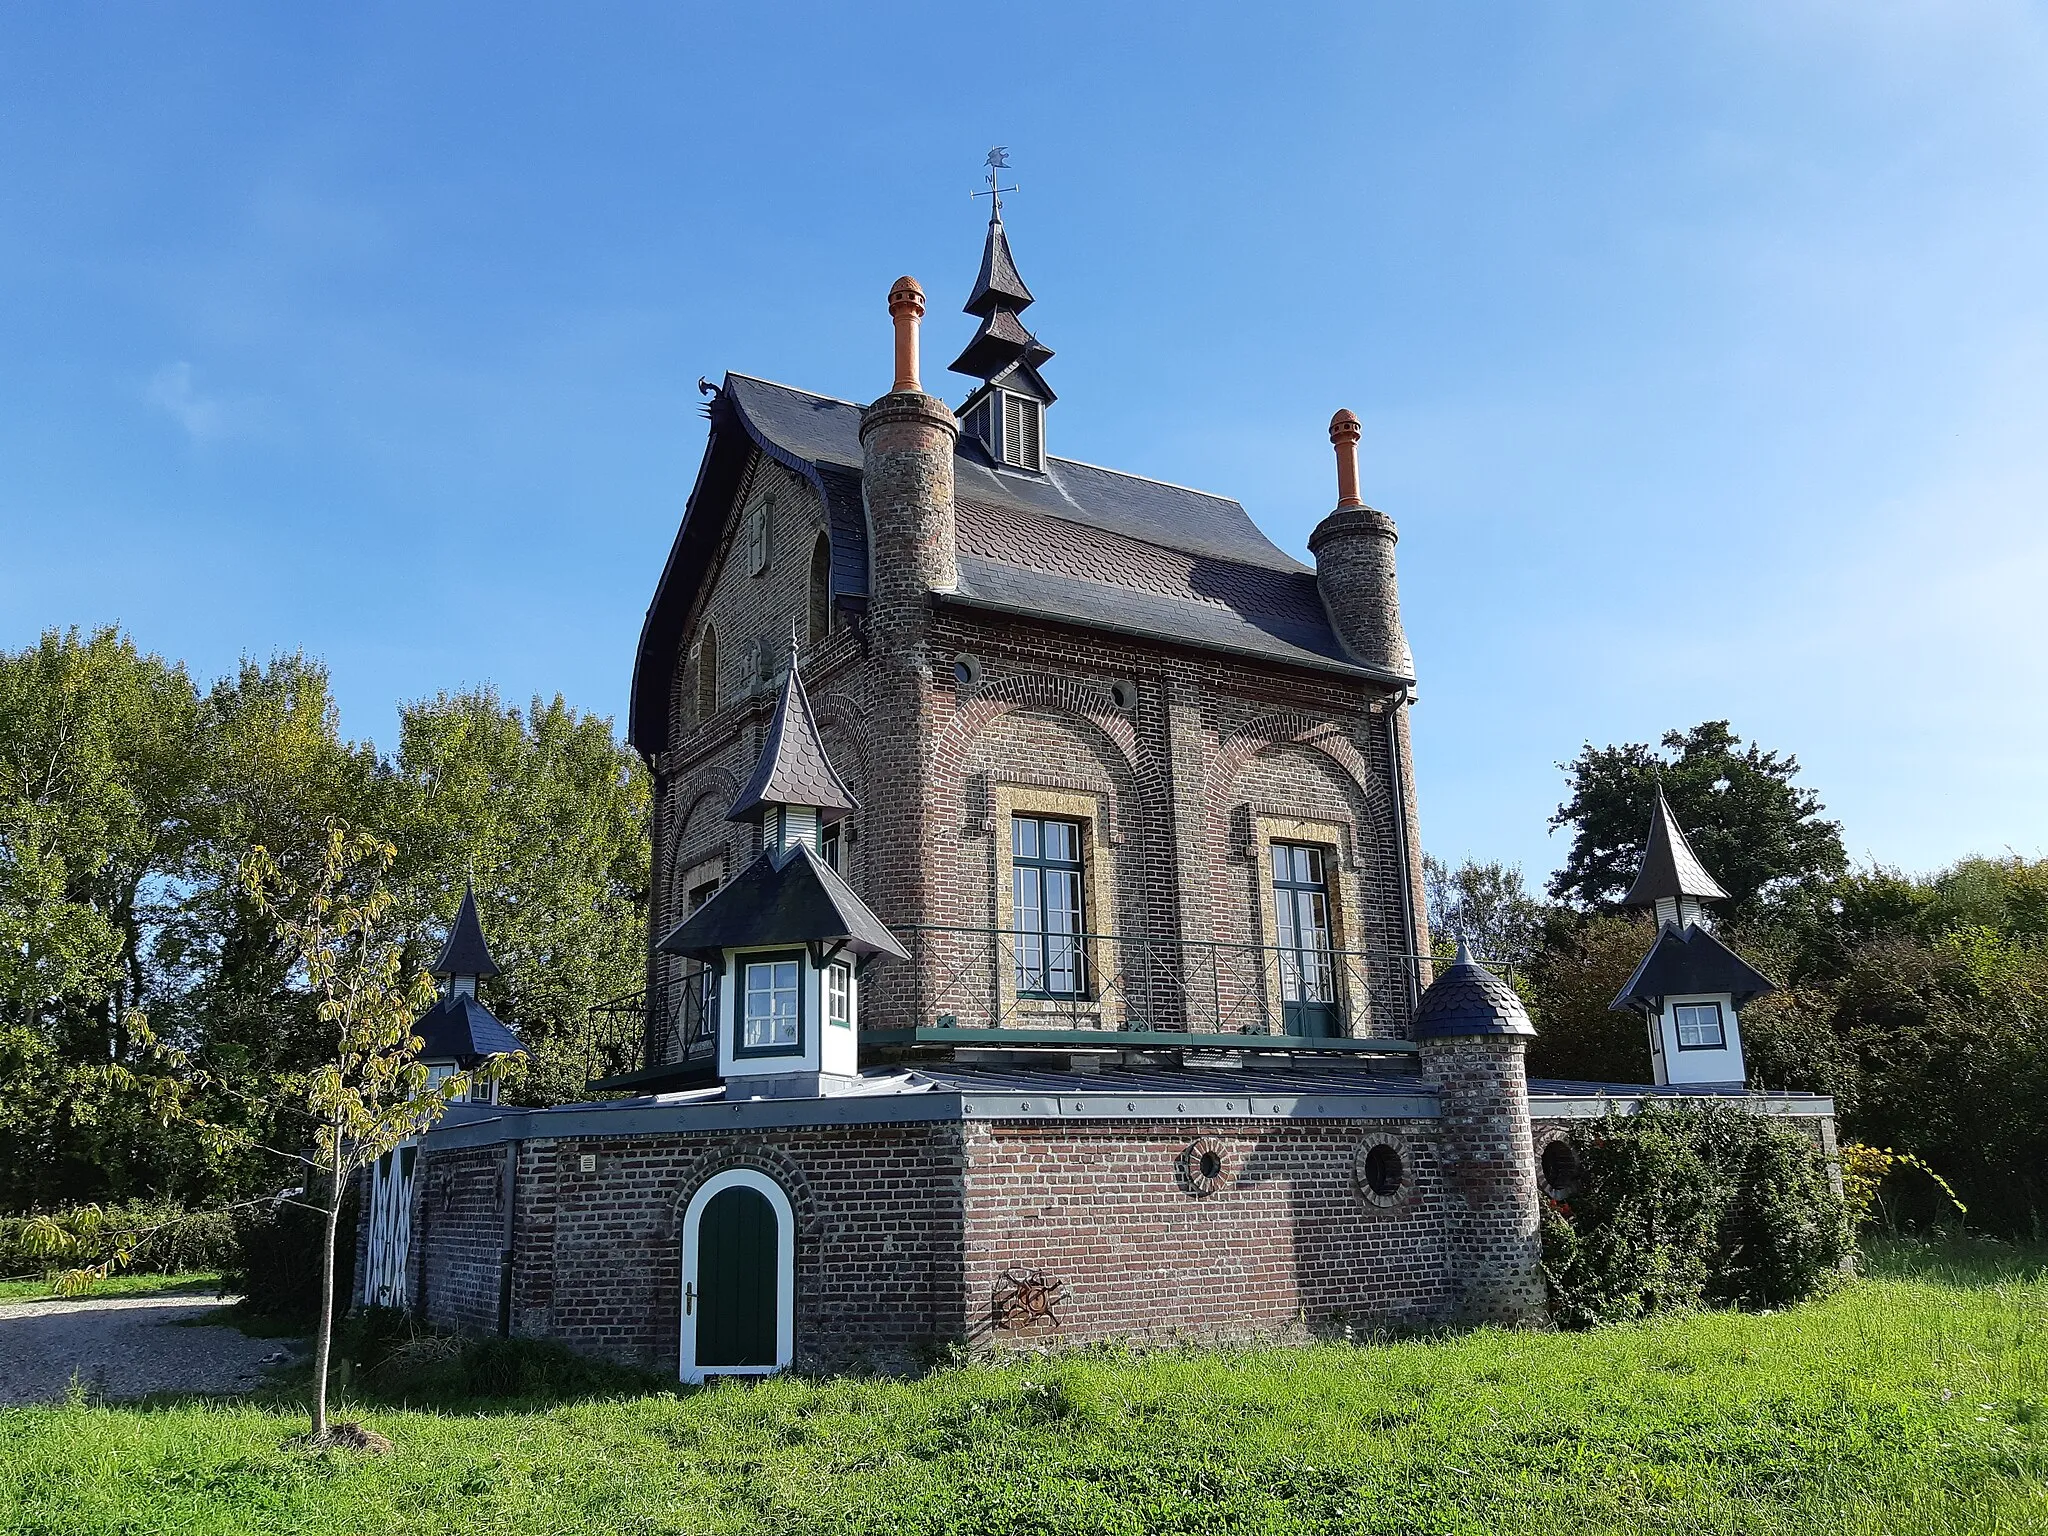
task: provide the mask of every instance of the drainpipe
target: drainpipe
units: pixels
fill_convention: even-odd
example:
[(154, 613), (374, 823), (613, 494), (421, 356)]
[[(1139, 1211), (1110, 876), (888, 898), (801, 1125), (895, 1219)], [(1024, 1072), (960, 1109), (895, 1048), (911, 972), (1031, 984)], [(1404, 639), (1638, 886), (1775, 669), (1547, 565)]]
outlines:
[(1399, 881), (1405, 941), (1408, 959), (1404, 967), (1405, 987), (1412, 1017), (1419, 1000), (1421, 955), (1412, 881), (1412, 854), (1408, 839), (1405, 772), (1398, 730), (1398, 711), (1412, 703), (1412, 685), (1405, 685), (1382, 702), (1382, 710), (1386, 721), (1388, 758), (1394, 813), (1395, 838), (1401, 873)]
[(517, 1179), (517, 1163), (522, 1143), (515, 1139), (506, 1142), (501, 1194), (502, 1218), (498, 1310), (498, 1333), (500, 1337), (510, 1337), (511, 1333), (514, 1278), (514, 1250)]

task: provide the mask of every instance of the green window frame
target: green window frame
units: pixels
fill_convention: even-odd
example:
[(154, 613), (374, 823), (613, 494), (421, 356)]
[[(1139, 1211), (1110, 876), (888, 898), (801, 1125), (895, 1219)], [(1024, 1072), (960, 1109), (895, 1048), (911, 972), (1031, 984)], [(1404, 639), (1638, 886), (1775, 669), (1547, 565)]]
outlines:
[(1089, 996), (1084, 936), (1086, 932), (1082, 824), (1073, 820), (1019, 813), (1012, 817), (1013, 928), (1015, 989), (1020, 998), (1075, 999)]

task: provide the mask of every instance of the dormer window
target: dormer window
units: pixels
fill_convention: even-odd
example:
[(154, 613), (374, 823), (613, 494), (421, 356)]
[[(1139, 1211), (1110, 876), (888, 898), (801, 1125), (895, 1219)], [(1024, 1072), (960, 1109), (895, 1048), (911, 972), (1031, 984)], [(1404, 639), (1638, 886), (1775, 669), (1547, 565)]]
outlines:
[(1042, 405), (1026, 396), (1004, 393), (1000, 396), (1002, 403), (1003, 437), (1001, 456), (1003, 462), (1013, 467), (1034, 471), (1042, 471)]
[(1043, 402), (1026, 395), (997, 389), (989, 391), (964, 417), (967, 430), (982, 441), (992, 458), (1008, 467), (1035, 472), (1043, 472)]

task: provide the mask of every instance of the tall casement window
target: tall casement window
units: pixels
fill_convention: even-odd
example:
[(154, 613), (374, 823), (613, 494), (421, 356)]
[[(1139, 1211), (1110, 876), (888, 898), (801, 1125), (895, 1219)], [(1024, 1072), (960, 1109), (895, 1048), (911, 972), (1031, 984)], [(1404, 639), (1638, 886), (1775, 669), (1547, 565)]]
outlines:
[(1718, 1050), (1727, 1048), (1721, 1008), (1717, 1001), (1693, 1004), (1676, 1004), (1673, 1009), (1679, 1050)]
[(792, 951), (759, 957), (744, 957), (740, 963), (742, 986), (740, 998), (739, 1036), (735, 1054), (753, 1056), (802, 1053), (801, 951)]
[(1019, 814), (1012, 819), (1013, 907), (1016, 989), (1020, 996), (1072, 998), (1087, 995), (1082, 936), (1085, 932), (1082, 892), (1081, 828), (1077, 822)]
[(844, 826), (843, 822), (831, 822), (821, 829), (819, 843), (821, 860), (842, 878), (847, 875), (846, 854)]
[(697, 715), (700, 720), (708, 719), (716, 712), (718, 701), (717, 689), (718, 671), (718, 639), (716, 629), (707, 624), (700, 644), (697, 662)]
[[(715, 1036), (720, 968), (693, 960), (686, 963), (683, 983), (681, 1037), (685, 1051), (700, 1041), (715, 1047)], [(686, 902), (688, 913), (694, 915), (716, 894), (720, 883), (716, 878), (694, 885), (687, 893)]]
[(746, 567), (751, 575), (758, 576), (765, 574), (769, 558), (774, 498), (770, 495), (756, 503), (745, 524), (744, 533)]
[(1318, 846), (1274, 842), (1270, 851), (1283, 1025), (1287, 1033), (1309, 1036), (1335, 1036), (1338, 1032), (1326, 851)]
[(808, 641), (814, 645), (824, 639), (830, 630), (832, 614), (831, 603), (831, 553), (829, 539), (822, 533), (815, 543), (810, 567), (808, 595)]

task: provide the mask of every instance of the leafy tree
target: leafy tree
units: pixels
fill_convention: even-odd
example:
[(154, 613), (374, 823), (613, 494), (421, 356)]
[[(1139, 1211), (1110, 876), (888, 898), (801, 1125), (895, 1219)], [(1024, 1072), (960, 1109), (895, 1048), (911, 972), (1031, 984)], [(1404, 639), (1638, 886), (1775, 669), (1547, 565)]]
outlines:
[(482, 689), (421, 702), (404, 709), (388, 825), (406, 851), (395, 878), (401, 894), (400, 914), (422, 957), (430, 957), (458, 904), (464, 879), (473, 880), (480, 916), (503, 974), (484, 983), (485, 1001), (524, 1041), (531, 1062), (520, 1091), (529, 1102), (558, 1102), (579, 1096), (585, 1087), (583, 1049), (590, 1007), (644, 987), (650, 852), (648, 777), (639, 759), (615, 740), (610, 720), (537, 699), (526, 712), (503, 705), (492, 690)]
[(1569, 857), (1548, 885), (1552, 897), (1588, 908), (1609, 907), (1625, 895), (1639, 868), (1659, 782), (1704, 864), (1731, 894), (1730, 913), (1747, 914), (1789, 887), (1839, 876), (1848, 866), (1838, 823), (1822, 819), (1823, 804), (1813, 792), (1793, 783), (1800, 770), (1796, 758), (1742, 743), (1725, 721), (1708, 721), (1687, 731), (1669, 731), (1662, 739), (1663, 754), (1642, 743), (1596, 748), (1589, 744), (1567, 765), (1571, 795), (1550, 820), (1552, 829), (1571, 827), (1574, 833)]
[(1520, 866), (1468, 860), (1453, 868), (1430, 856), (1425, 856), (1425, 884), (1429, 931), (1446, 956), (1462, 937), (1482, 959), (1517, 967), (1525, 966), (1543, 941), (1545, 917), (1544, 905), (1527, 892)]
[(406, 974), (402, 945), (388, 923), (394, 899), (385, 882), (398, 850), (388, 842), (337, 821), (328, 828), (321, 862), (312, 879), (300, 885), (261, 847), (252, 849), (243, 870), (249, 897), (273, 921), (296, 962), (333, 1048), (331, 1059), (295, 1082), (314, 1121), (315, 1167), (325, 1215), (320, 1314), (316, 1335), (311, 1419), (314, 1444), (328, 1443), (327, 1390), (335, 1295), (335, 1244), (344, 1195), (354, 1177), (388, 1152), (432, 1128), (451, 1099), (467, 1095), (472, 1081), (504, 1076), (516, 1059), (494, 1056), (475, 1073), (457, 1072), (437, 1082), (418, 1058), (422, 1042), (412, 1032), (413, 1021), (434, 999), (433, 981), (421, 970)]
[(1648, 950), (1653, 936), (1648, 923), (1635, 914), (1555, 914), (1547, 928), (1543, 947), (1531, 957), (1528, 974), (1538, 1034), (1529, 1051), (1530, 1075), (1602, 1082), (1639, 1083), (1649, 1080), (1650, 1062), (1646, 1030), (1638, 1014), (1614, 1012), (1611, 1005)]

